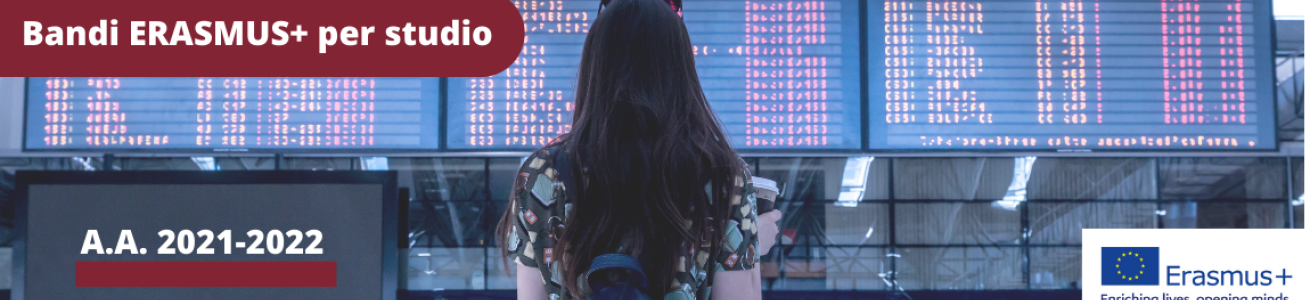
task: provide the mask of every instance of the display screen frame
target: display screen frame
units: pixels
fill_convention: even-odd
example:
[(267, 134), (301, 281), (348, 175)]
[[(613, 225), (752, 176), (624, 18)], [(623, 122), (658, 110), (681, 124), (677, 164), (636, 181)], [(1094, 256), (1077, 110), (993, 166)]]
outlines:
[(398, 253), (399, 225), (398, 174), (394, 171), (341, 171), (327, 172), (305, 171), (226, 171), (218, 172), (196, 171), (114, 171), (92, 172), (62, 171), (17, 171), (16, 175), (13, 243), (11, 299), (24, 300), (27, 244), (29, 189), (31, 185), (105, 185), (138, 184), (217, 185), (232, 184), (267, 184), (276, 185), (313, 184), (354, 184), (377, 185), (381, 187), (382, 222), (381, 251), (381, 295), (376, 299), (389, 300), (397, 299), (399, 283), (398, 272)]

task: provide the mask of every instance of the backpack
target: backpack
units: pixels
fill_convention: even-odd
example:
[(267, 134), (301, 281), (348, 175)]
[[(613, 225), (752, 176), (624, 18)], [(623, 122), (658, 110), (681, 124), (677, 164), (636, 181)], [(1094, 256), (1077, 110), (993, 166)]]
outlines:
[[(593, 259), (590, 267), (584, 277), (593, 293), (586, 299), (591, 300), (651, 300), (646, 291), (648, 287), (647, 279), (638, 261), (630, 256), (622, 254), (604, 254)], [(600, 271), (611, 271), (613, 270), (628, 270), (630, 275), (627, 282), (608, 283), (604, 275), (609, 272), (596, 272)]]

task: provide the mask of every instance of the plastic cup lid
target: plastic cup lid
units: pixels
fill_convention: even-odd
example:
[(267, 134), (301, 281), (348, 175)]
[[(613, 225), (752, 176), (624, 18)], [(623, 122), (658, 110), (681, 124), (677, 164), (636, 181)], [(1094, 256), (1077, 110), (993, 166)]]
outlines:
[(777, 193), (779, 192), (776, 182), (770, 179), (762, 177), (754, 176), (752, 178), (752, 182), (755, 188), (760, 189), (765, 189)]

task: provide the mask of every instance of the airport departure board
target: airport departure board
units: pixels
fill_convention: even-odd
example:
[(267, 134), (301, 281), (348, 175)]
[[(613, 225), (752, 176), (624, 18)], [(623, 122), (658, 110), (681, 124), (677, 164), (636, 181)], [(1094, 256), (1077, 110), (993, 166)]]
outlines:
[(876, 150), (938, 149), (945, 150), (1116, 150), (1229, 150), (1276, 149), (1270, 1), (1217, 0), (1111, 1), (1083, 0), (1047, 1), (973, 1), (874, 1), (868, 6), (869, 79), (869, 148)]
[[(1276, 150), (1271, 2), (1246, 0), (864, 1), (697, 0), (684, 2), (684, 16), (694, 47), (700, 80), (734, 147), (746, 151), (1054, 151), (1180, 150), (1185, 151)], [(570, 129), (578, 63), (587, 31), (597, 15), (598, 1), (590, 0), (513, 1), (523, 16), (527, 37), (518, 60), (500, 75), (478, 78), (434, 78), (84, 78), (28, 78), (25, 149), (37, 151), (341, 151), (523, 151), (537, 148)]]
[(93, 150), (118, 151), (131, 150), (190, 151), (331, 151), (439, 149), (439, 78), (276, 78), (223, 77), (119, 78), (33, 77), (28, 79), (25, 148), (29, 150)]
[[(718, 114), (733, 145), (739, 149), (784, 150), (861, 149), (859, 2), (855, 1), (801, 1), (745, 0), (727, 1), (684, 1), (684, 18), (696, 53), (698, 74), (710, 104)], [(488, 78), (450, 78), (447, 147), (453, 149), (535, 149), (570, 128), (577, 69), (587, 30), (597, 14), (598, 1), (515, 1), (527, 26), (527, 40), (518, 60), (505, 72)]]

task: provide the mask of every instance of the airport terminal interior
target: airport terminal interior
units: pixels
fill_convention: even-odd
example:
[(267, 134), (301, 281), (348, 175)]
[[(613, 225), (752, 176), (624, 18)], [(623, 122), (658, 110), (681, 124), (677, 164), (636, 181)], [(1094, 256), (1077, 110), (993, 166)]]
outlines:
[[(776, 180), (780, 189), (777, 206), (783, 212), (777, 246), (760, 260), (766, 295), (797, 297), (883, 295), (921, 299), (965, 298), (969, 295), (1001, 295), (1005, 298), (1077, 297), (1081, 279), (1081, 228), (1305, 228), (1304, 101), (1304, 20), (1280, 19), (1274, 22), (1275, 145), (1260, 151), (1181, 151), (1138, 149), (1131, 151), (937, 151), (933, 149), (871, 151), (895, 146), (864, 144), (861, 151), (742, 151), (755, 175)], [(368, 152), (219, 153), (208, 155), (180, 155), (150, 152), (21, 151), (24, 146), (4, 144), (0, 152), (0, 289), (9, 288), (14, 172), (21, 170), (52, 170), (98, 172), (162, 170), (208, 171), (259, 170), (310, 170), (314, 171), (385, 170), (398, 172), (400, 186), (408, 197), (408, 249), (402, 249), (400, 287), (427, 298), (512, 298), (515, 281), (500, 253), (493, 233), (527, 150), (491, 151), (388, 152), (384, 157)], [(22, 107), (24, 78), (9, 78), (0, 100), (7, 107)], [(5, 129), (1, 141), (18, 140), (22, 133)], [(478, 87), (449, 80), (452, 89)], [(477, 144), (474, 138), (451, 137), (456, 140)]]

